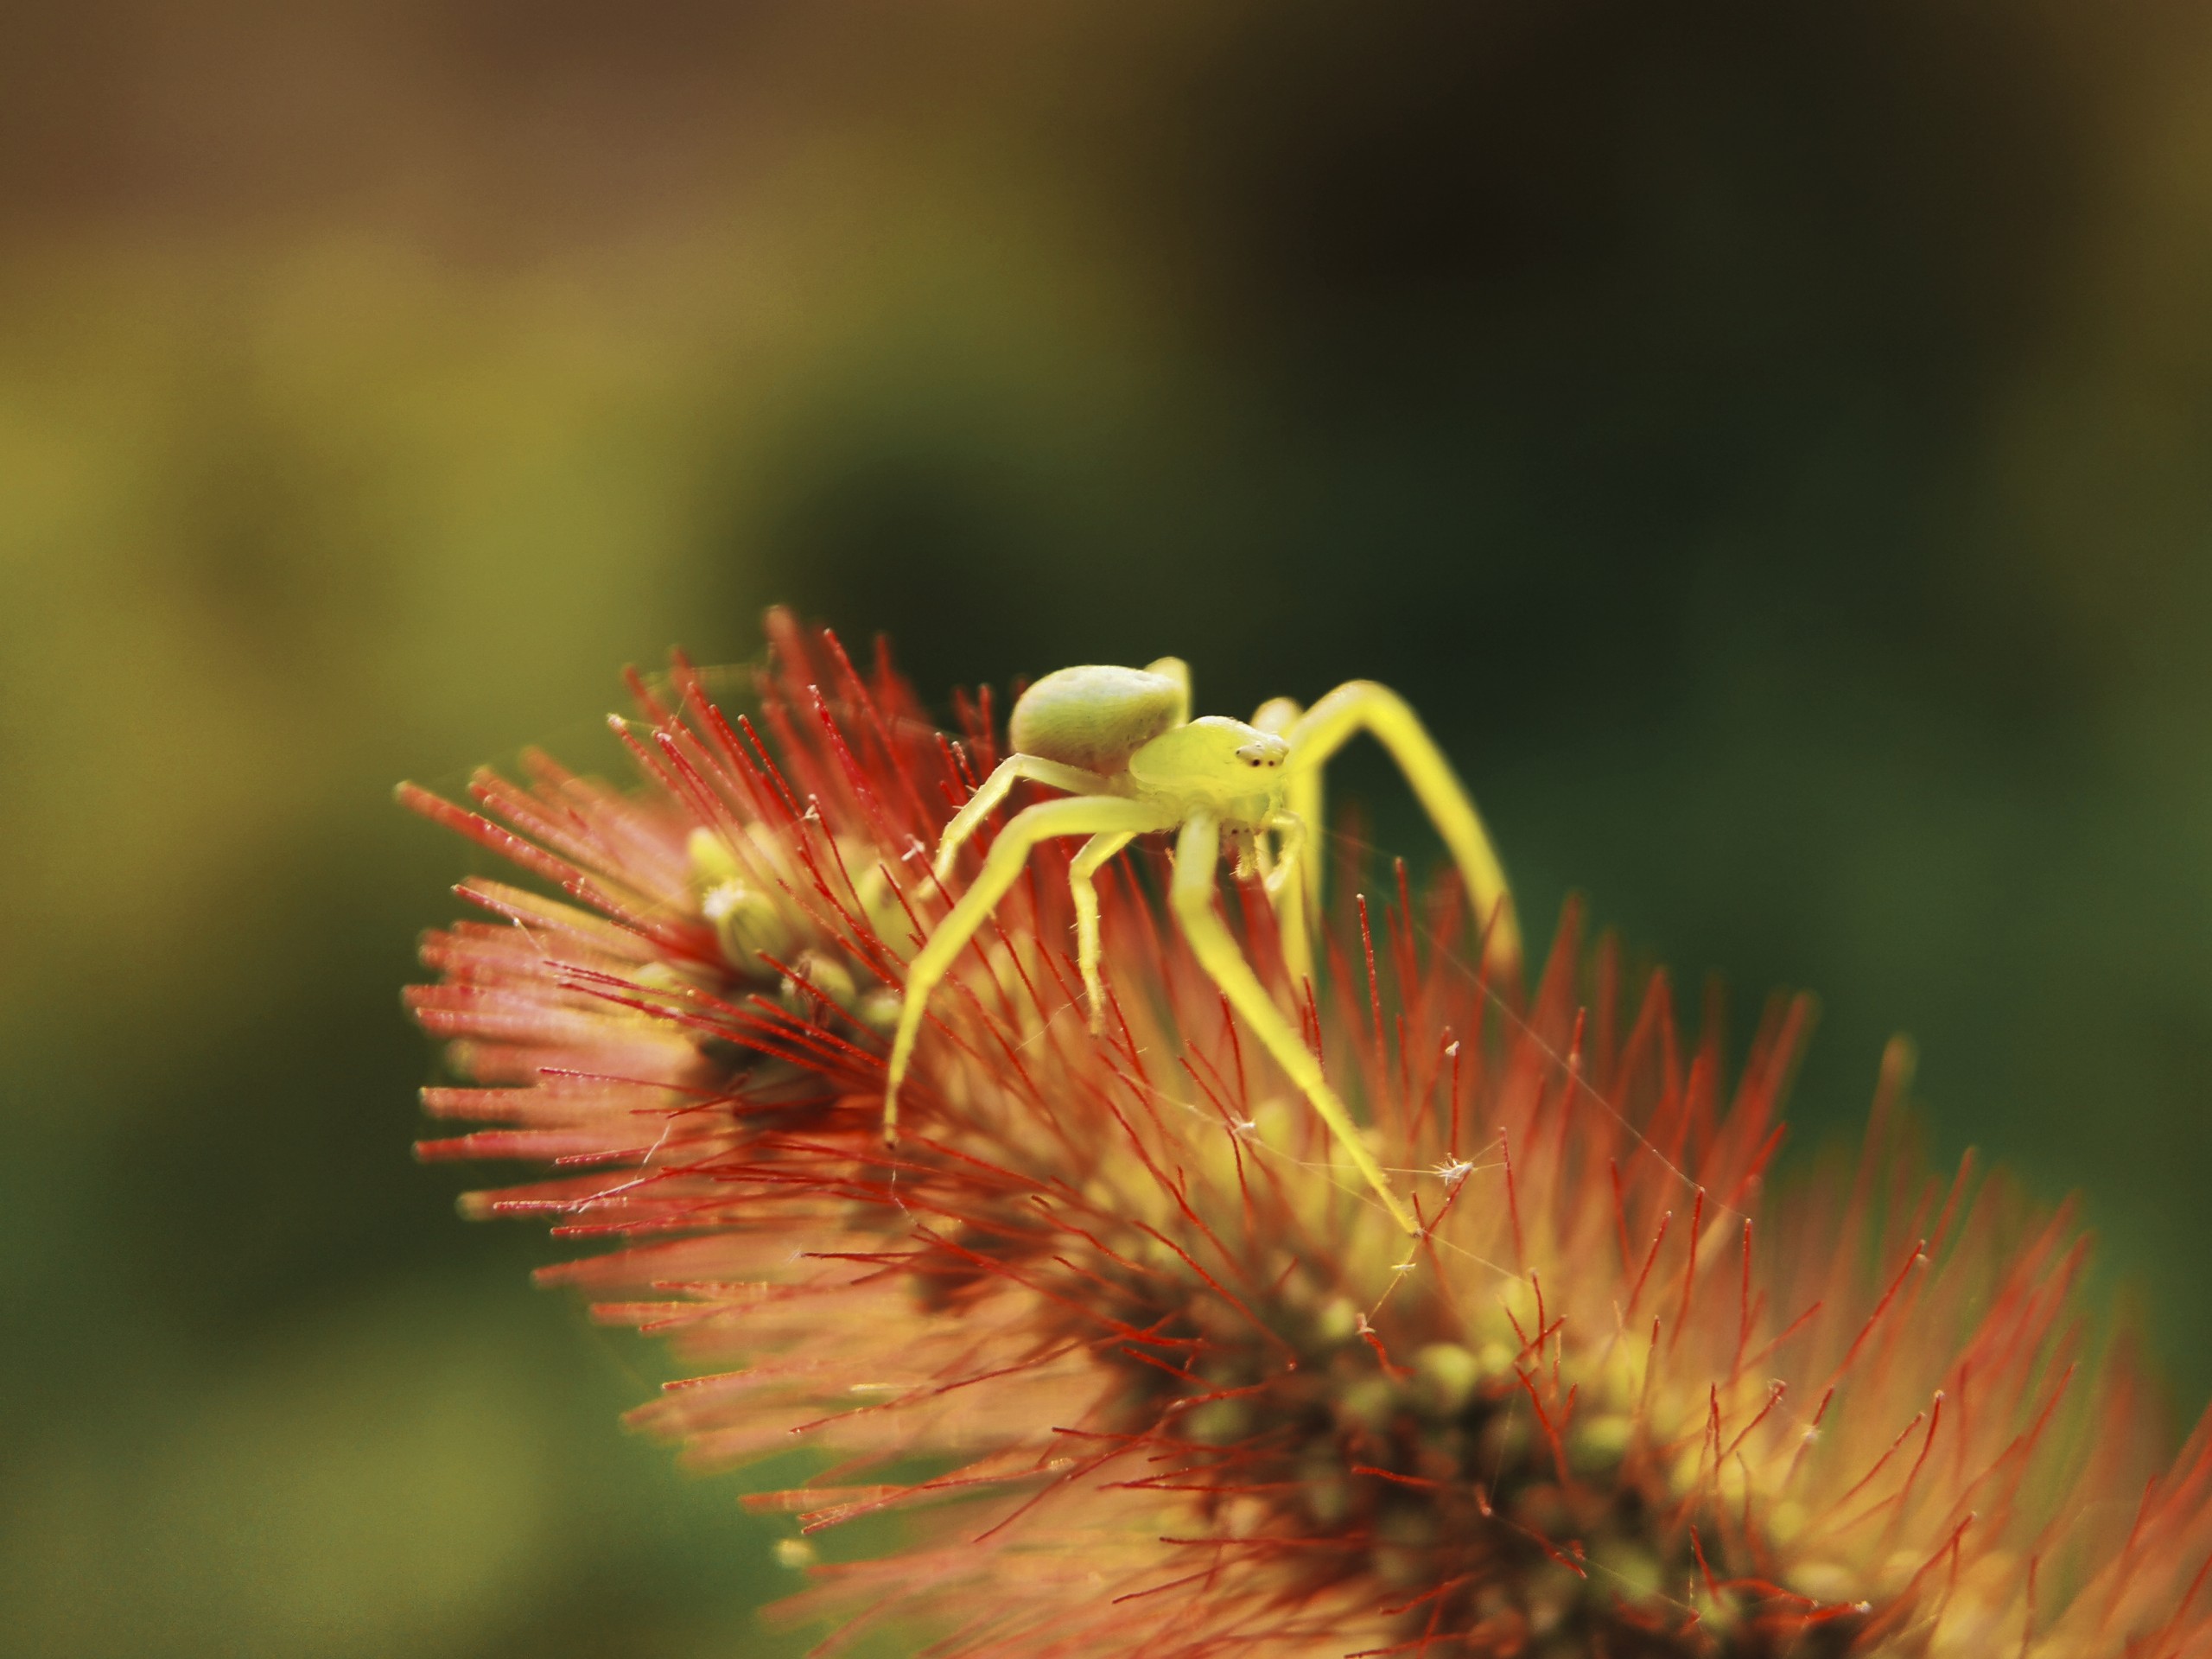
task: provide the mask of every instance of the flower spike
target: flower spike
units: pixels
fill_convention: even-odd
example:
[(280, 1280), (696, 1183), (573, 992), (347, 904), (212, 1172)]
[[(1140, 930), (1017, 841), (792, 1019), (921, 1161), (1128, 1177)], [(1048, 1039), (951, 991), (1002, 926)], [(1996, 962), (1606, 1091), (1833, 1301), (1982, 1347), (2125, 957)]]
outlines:
[[(596, 1249), (543, 1274), (664, 1342), (690, 1374), (635, 1414), (706, 1466), (733, 1467), (806, 1443), (833, 1455), (821, 1480), (752, 1500), (794, 1518), (778, 1559), (812, 1574), (784, 1617), (896, 1627), (907, 1646), (951, 1659), (1289, 1659), (1289, 1656), (1998, 1656), (2091, 1659), (2212, 1654), (2212, 1428), (2166, 1464), (2139, 1420), (2125, 1353), (2086, 1342), (2075, 1230), (1994, 1176), (1930, 1179), (1901, 1120), (1904, 1052), (1892, 1054), (1860, 1166), (1819, 1165), (1777, 1187), (1768, 1173), (1803, 1018), (1781, 1004), (1731, 1090), (1716, 1036), (1684, 1046), (1664, 977), (1630, 985), (1611, 946), (1586, 952), (1573, 908), (1526, 996), (1510, 910), (1495, 893), (1470, 940), (1465, 892), (1271, 890), (1265, 842), (1225, 895), (1190, 872), (1210, 833), (1184, 830), (1185, 868), (1135, 816), (1069, 818), (1078, 834), (1128, 838), (1116, 861), (1052, 839), (948, 935), (969, 887), (929, 854), (1003, 753), (986, 696), (948, 740), (883, 660), (865, 677), (836, 639), (777, 613), (757, 709), (721, 711), (681, 658), (665, 688), (640, 683), (624, 735), (644, 781), (621, 789), (534, 761), (526, 782), (480, 779), (474, 810), (408, 788), (404, 803), (516, 864), (538, 889), (479, 878), (459, 889), (481, 915), (429, 936), (411, 1004), (453, 1075), (424, 1096), (433, 1116), (485, 1127), (423, 1146), (424, 1157), (532, 1159), (549, 1173), (470, 1200), (469, 1213), (531, 1216)], [(887, 1065), (911, 975), (942, 976), (916, 1033), (895, 1147), (880, 1133)], [(825, 1567), (804, 1536), (894, 1511), (906, 1531), (876, 1559)], [(1035, 804), (1012, 793), (968, 815), (986, 869)], [(1357, 723), (1344, 705), (1316, 706), (1332, 741)], [(1318, 1080), (1344, 1115), (1332, 1126), (1307, 1108)], [(1376, 1195), (1395, 1189), (1417, 1230), (1411, 1240)], [(1224, 941), (1251, 980), (1223, 982)]]

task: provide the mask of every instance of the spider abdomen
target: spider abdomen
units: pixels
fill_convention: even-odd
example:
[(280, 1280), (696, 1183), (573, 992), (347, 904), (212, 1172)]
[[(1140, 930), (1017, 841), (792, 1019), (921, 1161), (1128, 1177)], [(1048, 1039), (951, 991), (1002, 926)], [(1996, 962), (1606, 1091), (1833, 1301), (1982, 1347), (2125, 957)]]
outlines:
[(1028, 688), (1015, 703), (1008, 728), (1013, 750), (1101, 774), (1117, 774), (1126, 770), (1131, 754), (1185, 719), (1187, 695), (1185, 684), (1166, 675), (1122, 666), (1084, 665), (1051, 672)]

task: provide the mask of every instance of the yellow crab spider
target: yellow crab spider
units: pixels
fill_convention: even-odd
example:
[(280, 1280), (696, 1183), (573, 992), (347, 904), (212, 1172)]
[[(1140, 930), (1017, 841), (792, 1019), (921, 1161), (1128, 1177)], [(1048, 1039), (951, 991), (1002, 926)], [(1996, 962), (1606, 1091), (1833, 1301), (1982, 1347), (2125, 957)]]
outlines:
[(1094, 1033), (1103, 1010), (1096, 872), (1139, 834), (1177, 832), (1170, 907), (1200, 965), (1322, 1118), (1393, 1217), (1410, 1232), (1417, 1228), (1297, 1030), (1269, 995), (1217, 912), (1217, 868), (1226, 840), (1240, 874), (1259, 874), (1283, 921), (1286, 957), (1294, 978), (1310, 973), (1307, 923), (1318, 885), (1306, 877), (1309, 818), (1319, 815), (1321, 766), (1357, 732), (1371, 732), (1392, 754), (1454, 856), (1495, 967), (1517, 965), (1520, 948), (1501, 868), (1472, 803), (1412, 710), (1395, 694), (1372, 682), (1348, 682), (1302, 713), (1287, 699), (1265, 704), (1252, 724), (1219, 716), (1191, 717), (1188, 668), (1178, 658), (1162, 658), (1142, 670), (1099, 665), (1063, 669), (1036, 682), (1016, 702), (1009, 725), (1010, 753), (944, 829), (934, 867), (940, 882), (950, 877), (960, 849), (1020, 779), (1040, 783), (1067, 795), (1024, 810), (1001, 831), (977, 876), (912, 960), (888, 1065), (883, 1121), (887, 1141), (896, 1140), (898, 1100), (930, 995), (1020, 874), (1035, 844), (1054, 836), (1087, 836), (1071, 868), (1080, 969)]

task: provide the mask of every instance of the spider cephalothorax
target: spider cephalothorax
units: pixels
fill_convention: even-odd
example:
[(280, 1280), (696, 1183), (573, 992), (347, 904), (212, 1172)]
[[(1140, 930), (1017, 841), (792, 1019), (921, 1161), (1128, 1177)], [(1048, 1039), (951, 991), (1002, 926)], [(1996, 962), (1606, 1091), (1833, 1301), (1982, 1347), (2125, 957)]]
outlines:
[(1309, 972), (1308, 914), (1319, 888), (1306, 878), (1307, 827), (1319, 811), (1321, 766), (1358, 730), (1371, 731), (1397, 761), (1455, 858), (1494, 967), (1516, 966), (1521, 950), (1501, 868), (1474, 807), (1436, 746), (1402, 698), (1373, 682), (1347, 682), (1304, 712), (1286, 698), (1264, 704), (1252, 724), (1221, 716), (1191, 717), (1187, 666), (1170, 657), (1141, 670), (1096, 664), (1060, 670), (1038, 681), (1015, 703), (1008, 731), (1014, 751), (988, 778), (944, 830), (935, 864), (939, 881), (950, 879), (962, 845), (1020, 779), (1064, 791), (1070, 798), (1031, 806), (1005, 826), (973, 882), (912, 961), (890, 1061), (885, 1104), (886, 1136), (896, 1135), (898, 1097), (931, 993), (1020, 874), (1033, 846), (1052, 836), (1089, 836), (1072, 861), (1071, 884), (1077, 919), (1079, 965), (1096, 1030), (1102, 1004), (1096, 871), (1139, 834), (1177, 832), (1171, 905), (1201, 966), (1324, 1119), (1369, 1184), (1408, 1232), (1417, 1229), (1313, 1056), (1215, 912), (1216, 870), (1225, 840), (1242, 874), (1258, 874), (1278, 908), (1293, 979)]

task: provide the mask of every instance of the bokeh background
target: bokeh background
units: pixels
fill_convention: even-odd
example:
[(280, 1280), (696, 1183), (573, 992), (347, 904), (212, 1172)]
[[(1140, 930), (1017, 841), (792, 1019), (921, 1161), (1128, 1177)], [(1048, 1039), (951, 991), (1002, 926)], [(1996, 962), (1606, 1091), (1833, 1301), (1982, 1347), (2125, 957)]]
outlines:
[[(623, 662), (752, 658), (764, 604), (785, 599), (861, 641), (884, 627), (925, 689), (1179, 652), (1218, 710), (1373, 674), (1414, 697), (1473, 782), (1539, 924), (1570, 890), (1691, 982), (1718, 969), (1745, 1023), (1774, 986), (1816, 989), (1824, 1020), (1799, 1090), (1800, 1142), (1849, 1131), (1891, 1031), (1914, 1033), (1935, 1150), (1982, 1145), (2050, 1198), (2077, 1189), (2189, 1415), (2212, 1382), (2212, 10), (2178, 0), (1443, 3), (666, 3), (31, 0), (0, 62), (0, 1650), (31, 1655), (779, 1655), (804, 1644), (755, 1625), (778, 1530), (614, 1426), (652, 1383), (652, 1353), (522, 1283), (543, 1241), (452, 1217), (463, 1174), (408, 1161), (429, 1057), (395, 995), (472, 855), (389, 804), (402, 774), (445, 786), (531, 739), (591, 761)], [(1421, 825), (1376, 766), (1357, 771), (1379, 842), (1427, 855)]]

